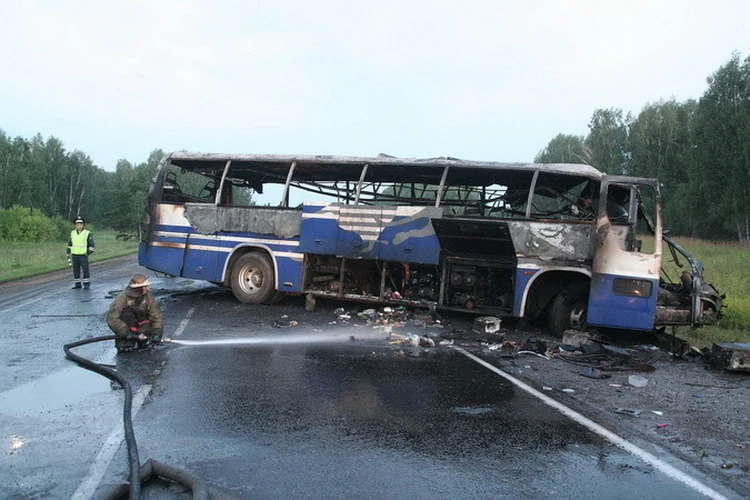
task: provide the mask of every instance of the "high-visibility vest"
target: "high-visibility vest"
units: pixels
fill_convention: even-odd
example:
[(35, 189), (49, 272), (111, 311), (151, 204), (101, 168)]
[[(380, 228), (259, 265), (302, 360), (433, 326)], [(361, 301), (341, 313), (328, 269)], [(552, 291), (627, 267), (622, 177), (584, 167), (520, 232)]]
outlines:
[(90, 231), (85, 229), (78, 233), (76, 229), (71, 232), (71, 253), (74, 255), (85, 255), (87, 252), (87, 244)]

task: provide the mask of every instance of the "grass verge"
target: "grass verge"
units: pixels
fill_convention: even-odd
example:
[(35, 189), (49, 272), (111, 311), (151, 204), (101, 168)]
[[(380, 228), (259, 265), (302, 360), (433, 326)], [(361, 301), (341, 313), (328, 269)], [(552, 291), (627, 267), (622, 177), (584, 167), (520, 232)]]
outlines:
[(704, 265), (704, 276), (707, 282), (714, 284), (721, 294), (726, 294), (722, 319), (715, 325), (695, 329), (679, 328), (677, 332), (678, 336), (699, 347), (709, 347), (715, 342), (750, 342), (750, 245), (737, 243), (717, 242), (681, 238), (677, 240), (693, 257)]
[[(0, 241), (0, 251), (4, 257), (0, 261), (0, 283), (60, 270), (68, 268), (66, 253), (67, 241), (31, 242), (16, 242)], [(130, 254), (137, 253), (138, 241), (124, 241), (116, 239), (117, 232), (113, 231), (92, 231), (96, 247), (96, 251), (89, 258), (90, 262), (96, 262)]]

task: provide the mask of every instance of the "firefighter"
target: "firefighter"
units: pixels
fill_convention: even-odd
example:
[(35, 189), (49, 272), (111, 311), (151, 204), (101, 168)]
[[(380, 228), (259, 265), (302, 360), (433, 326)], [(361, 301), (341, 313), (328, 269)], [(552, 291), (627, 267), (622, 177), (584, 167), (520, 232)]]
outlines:
[(69, 263), (73, 266), (74, 283), (73, 289), (90, 289), (90, 277), (88, 256), (94, 252), (95, 244), (90, 231), (84, 228), (84, 219), (79, 216), (74, 220), (75, 228), (71, 233), (66, 252)]
[(110, 306), (106, 321), (109, 327), (116, 335), (115, 343), (118, 353), (148, 349), (157, 343), (161, 342), (163, 333), (163, 316), (156, 300), (149, 292), (150, 283), (146, 275), (137, 272), (132, 277), (124, 291), (115, 298)]

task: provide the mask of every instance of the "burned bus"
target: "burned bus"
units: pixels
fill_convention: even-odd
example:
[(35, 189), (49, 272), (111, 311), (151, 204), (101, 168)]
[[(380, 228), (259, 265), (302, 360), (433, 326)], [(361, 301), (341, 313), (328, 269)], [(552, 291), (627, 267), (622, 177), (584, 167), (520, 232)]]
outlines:
[[(423, 159), (406, 158), (293, 155), (231, 155), (176, 152), (164, 157), (150, 187), (144, 236), (139, 248), (139, 263), (146, 268), (169, 275), (208, 281), (231, 289), (239, 302), (271, 304), (290, 294), (382, 304), (433, 308), (546, 322), (554, 333), (591, 326), (645, 331), (661, 325), (697, 326), (718, 320), (723, 300), (715, 288), (704, 281), (702, 267), (662, 227), (658, 180), (606, 175), (589, 165), (485, 162), (442, 157)], [(677, 262), (684, 269), (667, 272), (662, 261)]]

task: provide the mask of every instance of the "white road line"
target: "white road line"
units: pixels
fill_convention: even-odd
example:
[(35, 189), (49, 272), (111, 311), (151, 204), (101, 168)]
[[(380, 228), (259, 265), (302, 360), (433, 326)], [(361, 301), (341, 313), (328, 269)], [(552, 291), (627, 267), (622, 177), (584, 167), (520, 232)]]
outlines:
[[(124, 428), (121, 426), (116, 428), (105, 442), (85, 477), (71, 498), (75, 500), (91, 499), (95, 491), (120, 445), (124, 437)], [(132, 412), (132, 417), (134, 418), (151, 389), (151, 385), (142, 385), (133, 397)]]
[[(120, 426), (113, 431), (105, 442), (90, 468), (88, 472), (71, 498), (75, 500), (91, 499), (94, 493), (124, 438), (124, 427)], [(139, 410), (149, 393), (152, 387), (151, 385), (142, 385), (133, 397), (131, 419), (134, 419)], [(185, 317), (180, 323), (173, 336), (178, 336), (182, 334), (195, 310), (192, 307), (187, 313)]]
[(191, 308), (187, 313), (185, 317), (180, 323), (172, 336), (176, 337), (180, 336), (186, 327), (190, 320), (195, 310), (194, 308)]
[(451, 346), (469, 358), (499, 375), (526, 392), (538, 398), (546, 404), (551, 407), (626, 451), (636, 456), (674, 480), (678, 481), (710, 498), (717, 500), (727, 500), (725, 496), (689, 476), (673, 466), (665, 462), (646, 451), (559, 402), (540, 392), (504, 371), (459, 347)]

